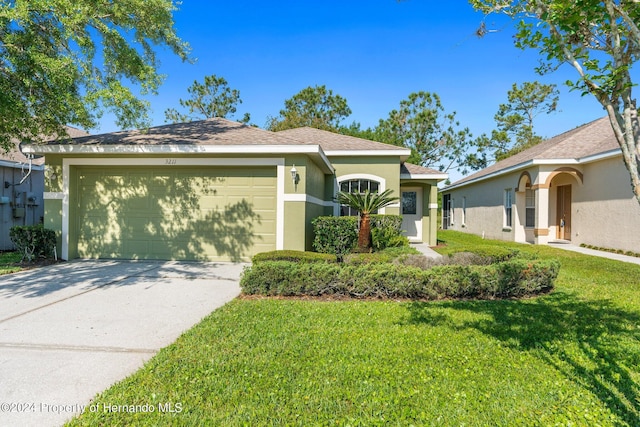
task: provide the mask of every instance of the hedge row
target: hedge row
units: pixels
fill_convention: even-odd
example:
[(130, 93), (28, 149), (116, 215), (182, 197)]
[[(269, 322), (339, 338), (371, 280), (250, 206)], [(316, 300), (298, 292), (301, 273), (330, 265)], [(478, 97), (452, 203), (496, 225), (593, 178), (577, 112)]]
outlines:
[(358, 298), (393, 298), (426, 299), (465, 298), (488, 299), (520, 297), (542, 293), (551, 290), (558, 273), (560, 264), (554, 260), (527, 260), (515, 258), (508, 261), (487, 265), (452, 265), (438, 266), (426, 270), (394, 264), (341, 265), (325, 263), (295, 263), (283, 261), (269, 261), (258, 263), (246, 268), (241, 280), (241, 286), (244, 293), (249, 295), (284, 296), (332, 296)]

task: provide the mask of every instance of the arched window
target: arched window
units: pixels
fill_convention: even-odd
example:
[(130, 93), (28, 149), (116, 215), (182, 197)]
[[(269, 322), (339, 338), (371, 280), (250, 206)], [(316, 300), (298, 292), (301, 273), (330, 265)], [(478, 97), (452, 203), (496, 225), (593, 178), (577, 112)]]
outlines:
[[(359, 178), (357, 179), (350, 179), (339, 182), (340, 191), (352, 193), (363, 193), (367, 190), (372, 193), (378, 193), (380, 189), (380, 182), (370, 179), (363, 179)], [(345, 205), (340, 205), (340, 216), (358, 216), (359, 212)]]

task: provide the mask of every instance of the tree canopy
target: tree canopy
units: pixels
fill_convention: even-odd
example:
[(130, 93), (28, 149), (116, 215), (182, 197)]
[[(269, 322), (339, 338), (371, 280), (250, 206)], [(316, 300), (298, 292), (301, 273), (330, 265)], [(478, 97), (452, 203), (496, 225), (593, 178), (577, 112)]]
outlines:
[(325, 85), (320, 86), (307, 87), (289, 99), (285, 100), (285, 108), (279, 112), (279, 116), (268, 118), (267, 129), (273, 131), (277, 131), (307, 126), (319, 129), (337, 132), (340, 127), (342, 120), (351, 114), (351, 110), (347, 104), (347, 100), (339, 95), (334, 95), (332, 89), (327, 89)]
[[(506, 14), (517, 21), (516, 47), (537, 49), (544, 59), (537, 72), (544, 73), (553, 71), (563, 64), (570, 64), (577, 71), (576, 78), (566, 82), (570, 87), (595, 97), (607, 112), (614, 133), (622, 151), (624, 162), (630, 174), (632, 188), (636, 198), (640, 204), (640, 123), (635, 100), (632, 95), (632, 89), (635, 84), (632, 79), (631, 69), (640, 56), (640, 1), (634, 0), (470, 0), (471, 5), (487, 14)], [(485, 33), (483, 24), (478, 32), (482, 37)]]
[(438, 95), (434, 93), (421, 91), (410, 94), (406, 99), (401, 101), (398, 109), (392, 110), (386, 119), (380, 119), (378, 125), (373, 129), (360, 129), (359, 124), (355, 123), (348, 127), (343, 127), (341, 132), (347, 134), (403, 147), (410, 148), (412, 152), (408, 162), (445, 171), (458, 168), (464, 171), (468, 169), (477, 169), (474, 148), (474, 141), (468, 128), (463, 128), (457, 120), (455, 112), (447, 112), (444, 108)]
[[(195, 80), (187, 90), (191, 97), (185, 100), (181, 99), (179, 101), (180, 106), (188, 110), (186, 113), (182, 113), (176, 109), (170, 108), (165, 111), (165, 121), (175, 123), (206, 119), (216, 117), (226, 118), (232, 116), (237, 110), (237, 105), (242, 103), (239, 90), (230, 88), (225, 78), (214, 75), (204, 76), (203, 84)], [(241, 121), (246, 123), (251, 119), (247, 112)]]
[(481, 135), (475, 144), (481, 148), (488, 163), (493, 160), (502, 160), (541, 142), (544, 138), (537, 134), (534, 128), (534, 118), (543, 113), (547, 114), (556, 111), (559, 98), (559, 93), (554, 84), (544, 84), (537, 82), (525, 82), (521, 85), (513, 84), (511, 89), (507, 93), (507, 102), (499, 105), (498, 110), (494, 118), (496, 122), (496, 129), (492, 131), (491, 136)]
[(177, 9), (171, 0), (120, 0), (116, 2), (104, 2), (89, 0), (51, 0), (33, 1), (18, 0), (0, 3), (0, 146), (10, 150), (12, 139), (39, 141), (48, 136), (57, 135), (64, 136), (64, 125), (73, 125), (88, 129), (96, 126), (103, 111), (114, 113), (118, 125), (123, 128), (148, 126), (148, 104), (134, 93), (133, 87), (143, 95), (156, 92), (163, 78), (157, 73), (158, 63), (154, 49), (161, 46), (167, 47), (184, 60), (188, 60), (188, 45), (179, 38), (174, 29), (173, 13)]

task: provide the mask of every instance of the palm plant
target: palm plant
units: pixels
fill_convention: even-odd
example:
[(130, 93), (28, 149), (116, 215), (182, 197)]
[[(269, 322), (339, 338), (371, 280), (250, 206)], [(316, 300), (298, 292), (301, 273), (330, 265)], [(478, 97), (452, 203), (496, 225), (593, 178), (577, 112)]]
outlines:
[(374, 212), (393, 203), (398, 200), (398, 197), (391, 196), (394, 190), (388, 189), (381, 193), (373, 193), (366, 189), (363, 193), (352, 193), (339, 191), (336, 196), (336, 201), (342, 205), (346, 205), (353, 209), (358, 211), (360, 216), (360, 222), (358, 238), (358, 249), (362, 252), (366, 252), (370, 245), (370, 238), (371, 230), (370, 215)]

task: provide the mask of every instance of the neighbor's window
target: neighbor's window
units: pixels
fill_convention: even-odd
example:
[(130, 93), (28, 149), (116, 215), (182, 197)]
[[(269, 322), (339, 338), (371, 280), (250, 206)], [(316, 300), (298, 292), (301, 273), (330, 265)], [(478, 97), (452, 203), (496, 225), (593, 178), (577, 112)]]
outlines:
[(462, 210), (461, 225), (465, 225), (466, 221), (466, 197), (463, 197), (462, 202)]
[(525, 192), (525, 227), (535, 227), (535, 194), (533, 190), (527, 189)]
[[(372, 193), (379, 193), (379, 183), (376, 181), (365, 179), (353, 179), (340, 182), (340, 191), (352, 193), (363, 193), (367, 190)], [(359, 212), (345, 205), (340, 205), (340, 216), (358, 216)]]
[(443, 206), (442, 211), (442, 225), (443, 229), (448, 229), (452, 224), (451, 200), (451, 194), (444, 194), (442, 200), (443, 200), (442, 205)]
[(504, 189), (504, 216), (503, 227), (512, 227), (512, 189)]

